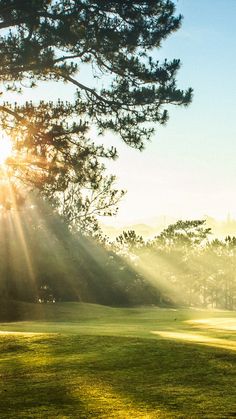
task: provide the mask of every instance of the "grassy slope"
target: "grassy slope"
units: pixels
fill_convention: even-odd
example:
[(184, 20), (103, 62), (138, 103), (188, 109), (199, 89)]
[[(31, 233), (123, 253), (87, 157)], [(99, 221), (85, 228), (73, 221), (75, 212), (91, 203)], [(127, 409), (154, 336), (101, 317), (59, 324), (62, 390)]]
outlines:
[[(236, 321), (236, 313), (224, 312), (207, 312), (184, 310), (177, 311), (153, 308), (123, 309), (105, 307), (88, 304), (67, 303), (44, 306), (23, 304), (18, 308), (21, 313), (22, 322), (0, 324), (0, 373), (1, 377), (0, 392), (0, 418), (7, 418), (176, 418), (230, 418), (236, 416), (235, 395), (235, 358), (236, 344), (234, 328)], [(207, 319), (206, 323), (189, 323), (189, 321)], [(7, 331), (14, 331), (19, 333), (3, 333)]]

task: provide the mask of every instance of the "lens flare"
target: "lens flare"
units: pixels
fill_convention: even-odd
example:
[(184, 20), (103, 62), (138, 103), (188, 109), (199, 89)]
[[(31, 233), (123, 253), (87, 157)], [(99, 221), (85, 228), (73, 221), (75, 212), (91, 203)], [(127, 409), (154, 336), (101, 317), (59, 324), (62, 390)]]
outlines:
[(12, 144), (11, 140), (8, 136), (4, 135), (2, 135), (0, 139), (0, 165), (4, 164), (9, 157), (11, 156), (12, 152)]

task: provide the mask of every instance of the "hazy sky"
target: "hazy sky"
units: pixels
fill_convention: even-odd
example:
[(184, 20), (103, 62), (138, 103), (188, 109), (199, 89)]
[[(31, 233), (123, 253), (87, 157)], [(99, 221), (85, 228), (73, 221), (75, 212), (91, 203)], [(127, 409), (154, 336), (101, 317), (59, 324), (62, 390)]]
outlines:
[(117, 140), (120, 157), (118, 161), (109, 165), (110, 170), (117, 174), (120, 186), (129, 191), (120, 206), (119, 214), (111, 223), (124, 223), (139, 219), (143, 220), (162, 214), (183, 218), (200, 217), (207, 214), (223, 219), (229, 211), (236, 218), (236, 200), (235, 196), (236, 178), (236, 129), (235, 125), (236, 95), (236, 0), (180, 0), (176, 2), (178, 12), (184, 15), (182, 28), (165, 41), (162, 48), (157, 54), (157, 58), (181, 58), (182, 66), (177, 80), (181, 88), (194, 87), (194, 102), (187, 108), (171, 107), (170, 112), (170, 119), (166, 127), (157, 127), (157, 131), (151, 143), (147, 144), (145, 151), (141, 153), (127, 148)]
[[(127, 147), (120, 139), (109, 136), (104, 140), (107, 145), (115, 145), (118, 149), (120, 157), (117, 161), (108, 164), (109, 171), (117, 175), (119, 187), (127, 190), (127, 194), (121, 203), (119, 214), (109, 222), (113, 224), (122, 224), (142, 220), (147, 221), (151, 217), (163, 214), (180, 218), (201, 217), (206, 214), (219, 218), (225, 218), (228, 212), (236, 218), (235, 182), (236, 178), (236, 129), (235, 125), (236, 95), (236, 0), (176, 0), (177, 12), (183, 14), (184, 18), (182, 28), (167, 39), (160, 50), (155, 55), (159, 60), (176, 58), (180, 58), (183, 63), (178, 75), (178, 86), (184, 89), (191, 86), (195, 89), (193, 103), (187, 108), (170, 107), (170, 121), (163, 127), (157, 126), (156, 134), (142, 153)], [(62, 86), (52, 85), (40, 89), (40, 97), (57, 99), (59, 94), (62, 100), (73, 96), (75, 90), (68, 85)], [(38, 94), (34, 91), (28, 91), (27, 98), (35, 100)]]

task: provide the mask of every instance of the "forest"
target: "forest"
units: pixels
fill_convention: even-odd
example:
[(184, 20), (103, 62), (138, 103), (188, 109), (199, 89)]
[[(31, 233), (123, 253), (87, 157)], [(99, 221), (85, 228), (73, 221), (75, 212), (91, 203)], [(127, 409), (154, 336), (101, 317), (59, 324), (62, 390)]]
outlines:
[(236, 302), (236, 238), (228, 236), (223, 240), (213, 239), (211, 229), (207, 227), (204, 220), (179, 221), (165, 229), (158, 235), (147, 241), (133, 231), (125, 231), (112, 241), (99, 231), (94, 236), (81, 234), (81, 232), (71, 230), (54, 209), (43, 201), (34, 199), (34, 206), (27, 203), (15, 212), (7, 210), (1, 212), (1, 246), (0, 251), (1, 265), (1, 301), (17, 300), (38, 303), (49, 303), (67, 301), (81, 301), (116, 306), (125, 306), (150, 305), (180, 307), (195, 307), (234, 310)]

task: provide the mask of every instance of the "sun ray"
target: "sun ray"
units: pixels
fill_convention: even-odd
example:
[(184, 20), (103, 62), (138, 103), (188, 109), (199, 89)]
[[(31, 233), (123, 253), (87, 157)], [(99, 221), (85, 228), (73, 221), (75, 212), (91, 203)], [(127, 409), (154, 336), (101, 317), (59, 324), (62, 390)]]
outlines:
[(12, 140), (7, 135), (3, 134), (2, 133), (0, 140), (0, 165), (3, 165), (12, 154)]
[(32, 260), (31, 262), (30, 252), (25, 238), (23, 229), (21, 221), (18, 210), (14, 192), (10, 183), (9, 181), (9, 193), (13, 204), (14, 216), (14, 223), (16, 230), (18, 236), (20, 240), (24, 254), (25, 259), (27, 266), (29, 276), (34, 285), (36, 285), (36, 281)]
[[(35, 197), (32, 193), (27, 198), (27, 206), (30, 210), (30, 218), (33, 223), (40, 224), (41, 226), (40, 230), (41, 238), (47, 248), (52, 258), (60, 269), (67, 274), (67, 281), (71, 286), (74, 290), (74, 295), (76, 299), (80, 300), (80, 292), (74, 285), (70, 270), (72, 267), (73, 263), (69, 266), (66, 265), (65, 259), (61, 257), (61, 253), (67, 254), (68, 250), (68, 243), (65, 242), (61, 236), (58, 241), (58, 234), (60, 234), (60, 223), (58, 223), (56, 215), (53, 215), (52, 210), (49, 204), (45, 201)], [(50, 223), (47, 218), (44, 211), (48, 211), (51, 215), (50, 218), (54, 220), (54, 228)], [(44, 210), (40, 209), (39, 202), (43, 203)], [(30, 230), (30, 226), (26, 225), (26, 229)], [(53, 240), (53, 246), (51, 245)]]

